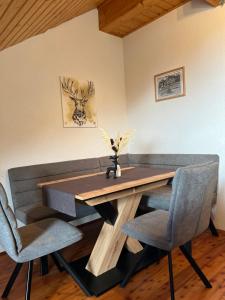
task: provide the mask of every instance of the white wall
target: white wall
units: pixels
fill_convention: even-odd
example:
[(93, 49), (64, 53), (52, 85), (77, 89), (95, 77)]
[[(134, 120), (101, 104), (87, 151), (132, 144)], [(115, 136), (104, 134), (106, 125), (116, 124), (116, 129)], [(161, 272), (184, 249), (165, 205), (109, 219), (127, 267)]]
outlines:
[(90, 79), (94, 81), (96, 90), (96, 100), (99, 126), (115, 132), (120, 129), (127, 129), (127, 121), (124, 76), (123, 51), (123, 44), (122, 40), (99, 31), (97, 11), (92, 11), (45, 33), (0, 52), (0, 180), (6, 187), (9, 194), (9, 189), (7, 177), (7, 169), (19, 166), (106, 155), (107, 151), (98, 128), (85, 129), (63, 128), (59, 79), (59, 75), (68, 75), (80, 79)]
[[(129, 120), (129, 126), (136, 129), (137, 134), (136, 139), (130, 150), (134, 153), (215, 153), (219, 154), (221, 159), (220, 170), (219, 199), (216, 211), (216, 222), (219, 227), (225, 229), (225, 94), (225, 9), (219, 8), (214, 9), (201, 1), (195, 0), (126, 37), (124, 41), (125, 72), (126, 76), (127, 105)], [(154, 75), (182, 66), (186, 66), (186, 74), (187, 96), (185, 97), (156, 103), (154, 93)]]
[[(218, 153), (221, 159), (219, 197), (217, 212), (217, 225), (225, 230), (225, 80), (225, 9), (218, 8), (214, 9), (207, 5), (202, 4), (202, 0), (195, 0), (137, 31), (122, 40), (99, 31), (97, 12), (93, 11), (38, 36), (25, 41), (0, 53), (0, 180), (6, 187), (9, 194), (7, 175), (7, 168), (25, 165), (43, 163), (104, 155), (107, 151), (103, 143), (98, 129), (85, 129), (63, 128), (61, 106), (60, 90), (58, 76), (69, 75), (81, 79), (92, 79), (95, 83), (99, 126), (114, 131), (127, 129), (127, 110), (129, 118), (129, 127), (136, 129), (136, 137), (131, 146), (131, 152), (178, 153)], [(187, 96), (183, 98), (155, 103), (153, 75), (184, 65), (186, 69)], [(124, 59), (125, 61), (127, 102), (127, 108), (124, 81)]]

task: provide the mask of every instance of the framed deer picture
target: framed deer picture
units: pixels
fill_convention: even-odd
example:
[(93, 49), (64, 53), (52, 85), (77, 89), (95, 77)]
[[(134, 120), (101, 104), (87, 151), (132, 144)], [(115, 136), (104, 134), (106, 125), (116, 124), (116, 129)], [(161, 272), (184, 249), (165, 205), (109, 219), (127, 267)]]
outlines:
[(83, 80), (83, 81), (75, 79), (68, 77), (60, 77), (61, 93), (63, 120), (64, 127), (84, 128), (91, 127), (97, 127), (97, 120), (95, 108), (95, 89), (93, 81)]

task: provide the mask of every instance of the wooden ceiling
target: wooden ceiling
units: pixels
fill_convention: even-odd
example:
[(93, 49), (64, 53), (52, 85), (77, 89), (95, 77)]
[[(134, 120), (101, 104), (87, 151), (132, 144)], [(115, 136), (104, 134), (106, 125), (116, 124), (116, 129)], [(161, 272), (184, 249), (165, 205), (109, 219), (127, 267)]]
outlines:
[(51, 28), (55, 27), (73, 18), (97, 7), (104, 0), (0, 0), (0, 50), (11, 46), (31, 37), (44, 32)]
[(123, 37), (141, 27), (151, 22), (164, 15), (170, 11), (190, 1), (188, 0), (131, 0), (127, 1), (121, 0), (106, 0), (98, 7), (99, 13), (99, 26), (102, 31), (121, 37)]
[[(0, 50), (7, 48), (31, 37), (42, 33), (92, 9), (98, 8), (99, 16), (99, 26), (102, 31), (118, 36), (122, 37), (151, 22), (179, 6), (191, 0), (0, 0)], [(220, 0), (202, 0), (214, 6), (219, 5)]]

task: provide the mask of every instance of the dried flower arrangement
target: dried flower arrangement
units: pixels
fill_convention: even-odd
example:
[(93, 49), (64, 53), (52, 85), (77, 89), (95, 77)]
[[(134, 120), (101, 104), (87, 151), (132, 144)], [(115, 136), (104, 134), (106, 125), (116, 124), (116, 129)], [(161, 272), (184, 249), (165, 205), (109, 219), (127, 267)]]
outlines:
[(131, 130), (127, 131), (122, 135), (121, 135), (118, 133), (116, 138), (111, 138), (107, 132), (107, 131), (101, 128), (100, 128), (104, 140), (106, 144), (114, 153), (115, 154), (109, 157), (112, 161), (113, 162), (113, 166), (107, 168), (106, 177), (109, 178), (110, 176), (110, 174), (111, 170), (114, 174), (114, 178), (120, 177), (121, 175), (121, 169), (118, 161), (119, 157), (119, 154), (121, 151), (128, 143), (132, 137), (134, 133), (135, 132)]

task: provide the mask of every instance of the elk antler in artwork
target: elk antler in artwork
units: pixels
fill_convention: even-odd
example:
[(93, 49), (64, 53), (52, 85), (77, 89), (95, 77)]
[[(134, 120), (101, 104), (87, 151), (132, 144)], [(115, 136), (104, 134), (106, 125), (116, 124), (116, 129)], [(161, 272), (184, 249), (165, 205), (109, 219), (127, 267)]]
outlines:
[(79, 85), (78, 81), (68, 78), (63, 77), (61, 81), (61, 85), (63, 90), (75, 104), (75, 108), (72, 117), (73, 121), (80, 126), (84, 125), (87, 121), (87, 118), (85, 110), (85, 106), (88, 102), (89, 98), (93, 96), (95, 92), (94, 85), (92, 81), (87, 81), (87, 88), (83, 88), (85, 87), (79, 89)]

